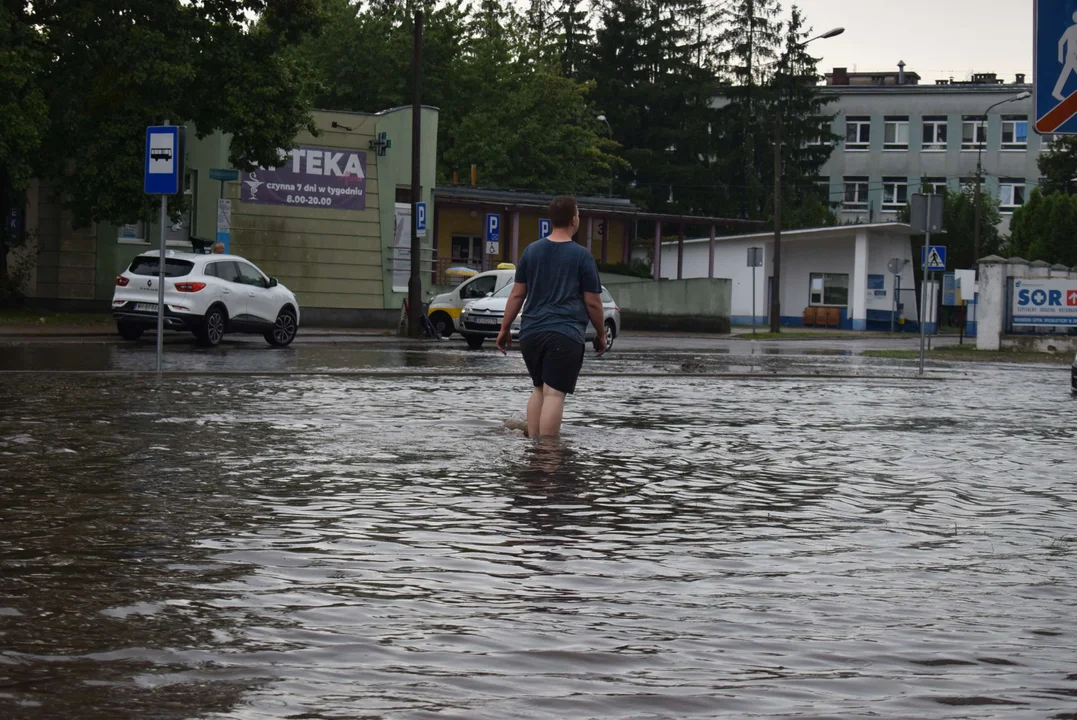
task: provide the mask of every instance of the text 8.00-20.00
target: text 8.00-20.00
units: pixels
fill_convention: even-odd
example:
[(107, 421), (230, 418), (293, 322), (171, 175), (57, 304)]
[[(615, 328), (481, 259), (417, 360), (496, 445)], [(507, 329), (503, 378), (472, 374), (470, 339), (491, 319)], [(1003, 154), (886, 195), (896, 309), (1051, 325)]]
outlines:
[(299, 195), (288, 195), (285, 201), (289, 204), (320, 206), (331, 206), (332, 202), (332, 198), (326, 197), (307, 196)]

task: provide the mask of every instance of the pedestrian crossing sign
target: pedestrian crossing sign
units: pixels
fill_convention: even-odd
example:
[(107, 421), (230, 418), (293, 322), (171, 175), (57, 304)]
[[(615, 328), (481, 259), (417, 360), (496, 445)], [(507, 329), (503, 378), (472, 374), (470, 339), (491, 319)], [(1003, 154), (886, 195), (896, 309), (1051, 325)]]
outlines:
[(922, 262), (927, 272), (945, 271), (946, 267), (946, 246), (927, 246), (922, 249)]
[(1077, 0), (1035, 0), (1033, 5), (1034, 47), (1034, 80), (1035, 130), (1041, 134), (1077, 134)]

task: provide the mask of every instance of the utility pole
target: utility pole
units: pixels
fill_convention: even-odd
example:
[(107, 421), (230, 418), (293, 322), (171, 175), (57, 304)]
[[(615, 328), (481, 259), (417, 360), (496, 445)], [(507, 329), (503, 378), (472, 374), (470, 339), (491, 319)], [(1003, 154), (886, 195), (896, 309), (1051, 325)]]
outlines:
[(421, 112), (422, 48), (422, 11), (416, 11), (414, 18), (412, 133), (411, 222), (410, 265), (410, 274), (408, 286), (408, 335), (412, 338), (420, 337), (422, 310), (421, 248), (418, 232), (418, 213), (417, 204), (421, 198)]
[[(787, 49), (779, 60), (776, 86), (777, 94), (775, 126), (774, 195), (775, 200), (774, 221), (773, 281), (771, 286), (770, 303), (770, 332), (780, 333), (781, 259), (782, 203), (782, 162), (783, 100), (781, 92), (783, 75), (790, 54)], [(817, 39), (826, 39), (841, 35), (845, 28), (838, 27), (794, 46), (801, 49)]]

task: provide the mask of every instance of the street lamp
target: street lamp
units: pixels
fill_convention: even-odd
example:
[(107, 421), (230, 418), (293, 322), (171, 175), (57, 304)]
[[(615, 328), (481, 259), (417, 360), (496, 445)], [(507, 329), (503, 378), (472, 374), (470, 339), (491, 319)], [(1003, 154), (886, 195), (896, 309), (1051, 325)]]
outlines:
[[(613, 140), (612, 128), (607, 118), (604, 114), (602, 114), (597, 116), (597, 120), (603, 122), (607, 127), (611, 141)], [(613, 176), (614, 170), (611, 162), (610, 175), (610, 182), (608, 196), (612, 198), (613, 182)]]
[[(992, 105), (981, 115), (977, 140), (977, 162), (975, 196), (975, 202), (974, 253), (973, 262), (978, 262), (980, 253), (982, 204), (982, 150), (986, 140), (986, 133), (984, 126), (988, 113), (994, 108), (1007, 103), (1025, 100), (1033, 97), (1030, 92), (1026, 91), (1016, 95), (997, 102)], [(982, 136), (983, 142), (980, 142)]]
[[(783, 118), (781, 84), (779, 79), (775, 126), (775, 152), (774, 193), (775, 199), (774, 226), (773, 280), (771, 288), (770, 319), (771, 332), (780, 333), (781, 258), (782, 200), (782, 132)], [(836, 27), (818, 36), (809, 39), (795, 46), (801, 49), (815, 40), (832, 38), (844, 33), (844, 27)], [(777, 72), (781, 73), (788, 61), (788, 50), (782, 54)]]

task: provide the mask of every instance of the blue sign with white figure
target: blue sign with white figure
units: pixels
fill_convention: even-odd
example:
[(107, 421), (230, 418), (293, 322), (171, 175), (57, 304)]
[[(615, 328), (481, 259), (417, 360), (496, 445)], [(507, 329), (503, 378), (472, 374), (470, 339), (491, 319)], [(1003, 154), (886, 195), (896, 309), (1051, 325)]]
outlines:
[(175, 126), (151, 126), (147, 128), (145, 151), (144, 192), (148, 194), (161, 195), (178, 195), (182, 189), (181, 183), (183, 162), (180, 127)]
[(486, 254), (491, 255), (499, 254), (500, 248), (500, 215), (495, 213), (491, 213), (486, 215), (485, 236)]
[(927, 272), (934, 272), (945, 271), (946, 267), (946, 246), (930, 246), (925, 248), (921, 248), (922, 262)]
[(1035, 128), (1040, 134), (1059, 133), (1077, 133), (1077, 0), (1036, 0), (1034, 4), (1034, 66)]

